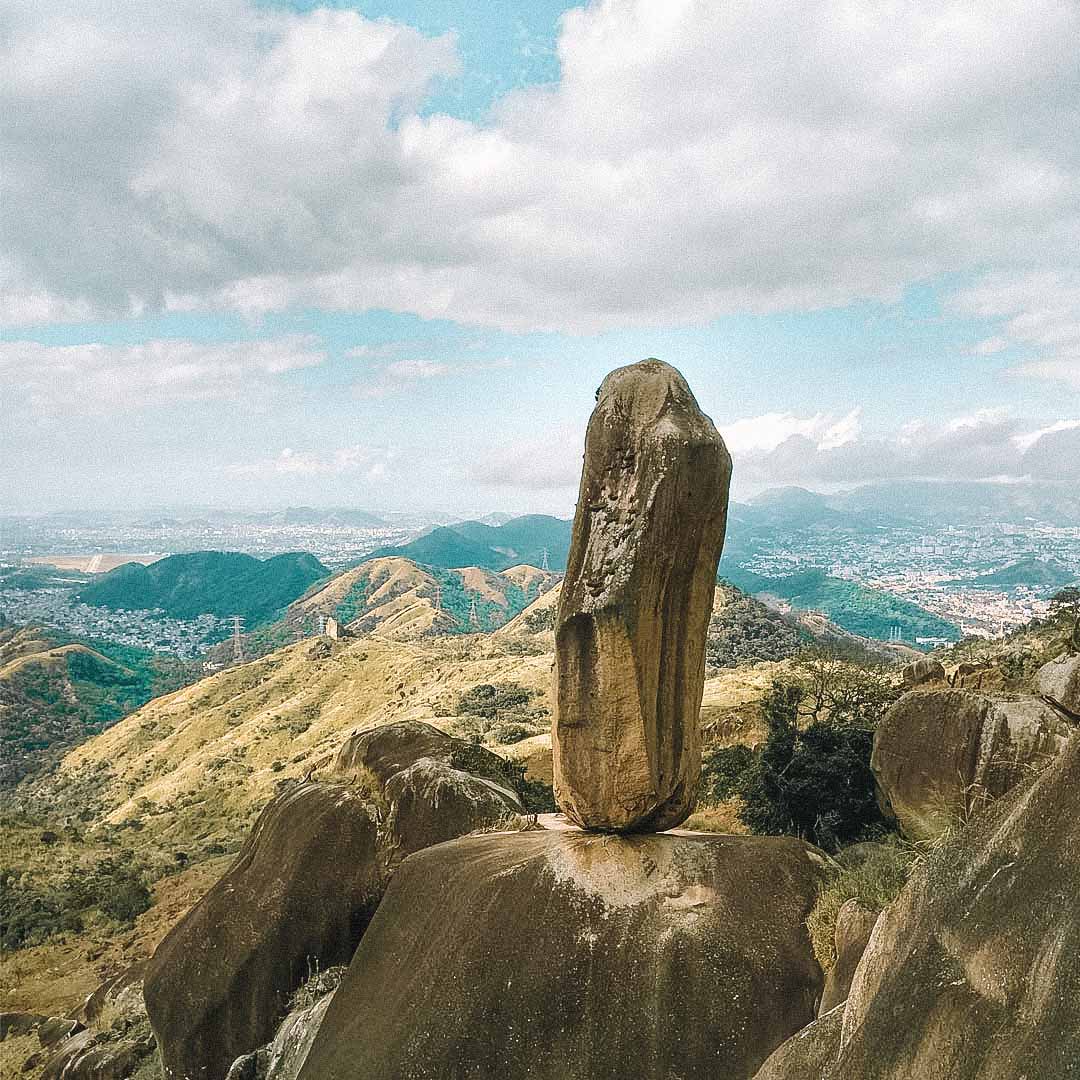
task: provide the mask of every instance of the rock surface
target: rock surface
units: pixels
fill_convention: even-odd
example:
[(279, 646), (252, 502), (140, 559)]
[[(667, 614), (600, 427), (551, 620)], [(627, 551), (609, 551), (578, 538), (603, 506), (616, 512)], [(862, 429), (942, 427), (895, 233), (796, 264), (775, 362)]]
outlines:
[(879, 913), (864, 906), (852, 898), (842, 905), (838, 914), (834, 936), (836, 959), (827, 976), (818, 1012), (821, 1017), (846, 1001), (854, 975), (871, 935)]
[(39, 1014), (24, 1012), (2, 1012), (0, 1016), (0, 1042), (10, 1037), (18, 1037), (34, 1030), (49, 1018)]
[(1059, 753), (1068, 739), (1071, 727), (1057, 712), (1036, 699), (1000, 701), (964, 690), (909, 691), (886, 713), (876, 731), (871, 763), (884, 809), (891, 810), (907, 838), (918, 840), (936, 837), (990, 799), (999, 797)]
[(911, 689), (929, 682), (946, 682), (946, 671), (942, 663), (935, 659), (927, 657), (913, 662), (905, 666), (902, 673), (903, 684), (905, 688)]
[(267, 805), (231, 869), (167, 936), (148, 963), (144, 992), (149, 1015), (160, 1046), (165, 1080), (220, 1080), (236, 1057), (272, 1040), (289, 994), (306, 979), (316, 965), (324, 967), (348, 962), (381, 894), (383, 883), (378, 851), (376, 815), (362, 791), (349, 785), (307, 782), (288, 789)]
[(1049, 702), (1074, 718), (1080, 720), (1080, 655), (1063, 654), (1040, 668), (1035, 677), (1035, 691)]
[(726, 524), (731, 462), (721, 436), (700, 409), (684, 379), (674, 368), (652, 359), (613, 371), (603, 382), (588, 428), (582, 477), (566, 574), (560, 595), (556, 624), (556, 716), (552, 727), (556, 800), (569, 818), (584, 828), (619, 832), (663, 830), (684, 821), (693, 808), (700, 769), (698, 715), (703, 689), (705, 640)]
[(1080, 1066), (1080, 804), (1080, 737), (1036, 778), (995, 803), (921, 866), (897, 900), (883, 912), (859, 968), (845, 1008), (842, 1051), (829, 1080), (947, 1080), (1064, 1080), (1075, 1077)]
[(406, 860), (396, 874), (324, 1018), (300, 1075), (301, 1080), (434, 1080), (440, 1078), (562, 1080), (746, 1079), (779, 1042), (812, 1020), (823, 977), (812, 953), (804, 921), (823, 877), (824, 854), (796, 839), (698, 835), (612, 837), (572, 829), (472, 836), (433, 847)]
[[(233, 1061), (272, 1041), (290, 995), (315, 969), (348, 963), (396, 865), (409, 853), (525, 812), (514, 790), (483, 772), (498, 776), (503, 763), (495, 754), (452, 737), (425, 723), (406, 721), (350, 736), (334, 761), (335, 783), (307, 782), (287, 789), (267, 806), (233, 866), (162, 942), (146, 968), (144, 995), (161, 1051), (166, 1080), (224, 1077)], [(460, 759), (466, 769), (449, 764)]]
[(753, 1076), (753, 1080), (826, 1080), (830, 1075), (830, 1069), (835, 1063), (839, 1052), (844, 1010), (842, 1006), (836, 1006), (780, 1045)]

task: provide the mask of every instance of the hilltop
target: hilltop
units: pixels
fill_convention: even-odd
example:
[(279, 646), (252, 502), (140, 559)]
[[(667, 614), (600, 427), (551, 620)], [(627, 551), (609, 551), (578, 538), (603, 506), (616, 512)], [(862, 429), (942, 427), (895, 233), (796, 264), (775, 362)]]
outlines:
[(372, 559), (321, 584), (290, 605), (284, 618), (287, 623), (308, 624), (315, 615), (333, 616), (351, 632), (406, 639), (433, 635), (492, 631), (509, 621), (558, 580), (556, 575), (522, 564), (496, 573), (476, 565), (452, 569), (421, 565), (402, 556), (385, 556)]
[(0, 627), (0, 759), (0, 788), (12, 786), (25, 776), (44, 772), (66, 751), (184, 679), (180, 665), (139, 650), (102, 643), (87, 644), (42, 626)]
[(188, 619), (207, 613), (221, 617), (240, 615), (252, 626), (273, 620), (291, 602), (301, 595), (315, 582), (329, 575), (329, 570), (315, 557), (306, 553), (289, 553), (262, 560), (237, 552), (204, 551), (170, 556), (148, 565), (127, 562), (80, 589), (76, 598), (83, 603), (115, 609), (160, 609), (173, 618)]
[(980, 575), (970, 579), (959, 579), (949, 584), (971, 588), (977, 588), (1011, 590), (1020, 587), (1028, 588), (1046, 597), (1077, 580), (1076, 574), (1067, 567), (1056, 561), (1031, 557), (1015, 561), (997, 571)]
[(425, 565), (444, 568), (475, 566), (494, 571), (503, 570), (521, 563), (542, 566), (546, 550), (549, 569), (565, 570), (572, 525), (570, 521), (543, 515), (527, 515), (495, 526), (476, 521), (461, 522), (436, 528), (408, 544), (376, 550), (371, 557), (400, 556)]
[(916, 637), (937, 637), (955, 641), (962, 635), (956, 626), (911, 602), (888, 593), (829, 575), (819, 570), (809, 570), (783, 577), (765, 577), (733, 565), (721, 563), (721, 572), (725, 580), (751, 595), (778, 599), (804, 611), (820, 611), (844, 631), (866, 638), (887, 640), (892, 627), (900, 627), (905, 641), (913, 642)]

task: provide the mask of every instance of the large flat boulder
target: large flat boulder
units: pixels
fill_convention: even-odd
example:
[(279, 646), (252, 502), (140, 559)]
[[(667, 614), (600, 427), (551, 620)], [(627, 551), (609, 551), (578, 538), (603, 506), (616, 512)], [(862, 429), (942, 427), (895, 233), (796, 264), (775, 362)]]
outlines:
[(568, 818), (585, 828), (618, 832), (663, 830), (684, 821), (693, 808), (700, 770), (699, 711), (703, 689), (706, 635), (726, 523), (731, 462), (721, 437), (676, 369), (652, 359), (613, 371), (603, 382), (587, 431), (584, 463), (567, 569), (560, 594), (556, 622), (556, 709), (553, 731), (555, 797)]
[(348, 963), (385, 886), (378, 848), (377, 816), (362, 790), (348, 784), (305, 782), (288, 789), (267, 805), (230, 870), (161, 942), (146, 968), (144, 991), (147, 1008), (160, 1047), (165, 1080), (221, 1080), (235, 1058), (272, 1040), (289, 996), (316, 968)]
[(965, 690), (915, 691), (905, 694), (885, 715), (876, 730), (871, 764), (884, 810), (894, 815), (906, 837), (917, 840), (936, 837), (995, 797), (999, 797), (1053, 758), (1065, 746), (1071, 729), (1064, 717), (1038, 699), (997, 700)]
[(327, 1012), (299, 1076), (303, 1080), (436, 1080), (440, 1078), (560, 1080), (731, 1080), (748, 1078), (778, 1044), (812, 1020), (823, 977), (812, 952), (804, 922), (822, 881), (825, 855), (793, 838), (680, 835), (605, 836), (573, 830), (493, 834), (464, 838), (424, 850), (401, 864)]
[(1080, 736), (1038, 776), (995, 803), (922, 863), (898, 899), (883, 912), (860, 964), (845, 1007), (842, 1050), (828, 1080), (1019, 1080), (1073, 1080), (1080, 1069), (1080, 828)]
[(1080, 654), (1070, 654), (1066, 653), (1041, 667), (1035, 675), (1035, 690), (1043, 698), (1075, 719), (1080, 720)]

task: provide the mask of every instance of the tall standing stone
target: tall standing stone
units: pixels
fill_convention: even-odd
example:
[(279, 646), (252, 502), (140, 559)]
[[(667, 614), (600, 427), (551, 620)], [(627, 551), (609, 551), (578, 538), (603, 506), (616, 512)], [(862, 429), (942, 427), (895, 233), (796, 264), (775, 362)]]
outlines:
[(659, 831), (679, 825), (693, 810), (700, 771), (699, 712), (703, 689), (705, 639), (725, 530), (731, 463), (724, 442), (677, 370), (653, 358), (612, 371), (602, 383), (588, 428), (582, 477), (566, 574), (558, 608), (556, 639), (556, 714), (553, 727), (555, 795), (565, 815), (583, 828), (612, 832)]

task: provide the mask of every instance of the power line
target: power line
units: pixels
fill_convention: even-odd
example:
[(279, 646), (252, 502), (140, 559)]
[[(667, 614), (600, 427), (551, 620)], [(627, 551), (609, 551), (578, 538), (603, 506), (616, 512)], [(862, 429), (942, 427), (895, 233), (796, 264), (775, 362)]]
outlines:
[(541, 569), (546, 572), (550, 570), (549, 563), (549, 550), (545, 547), (541, 549)]
[(232, 618), (232, 638), (233, 644), (234, 660), (239, 661), (243, 660), (244, 656), (243, 651), (243, 641), (242, 637), (244, 626), (244, 617), (235, 614)]

